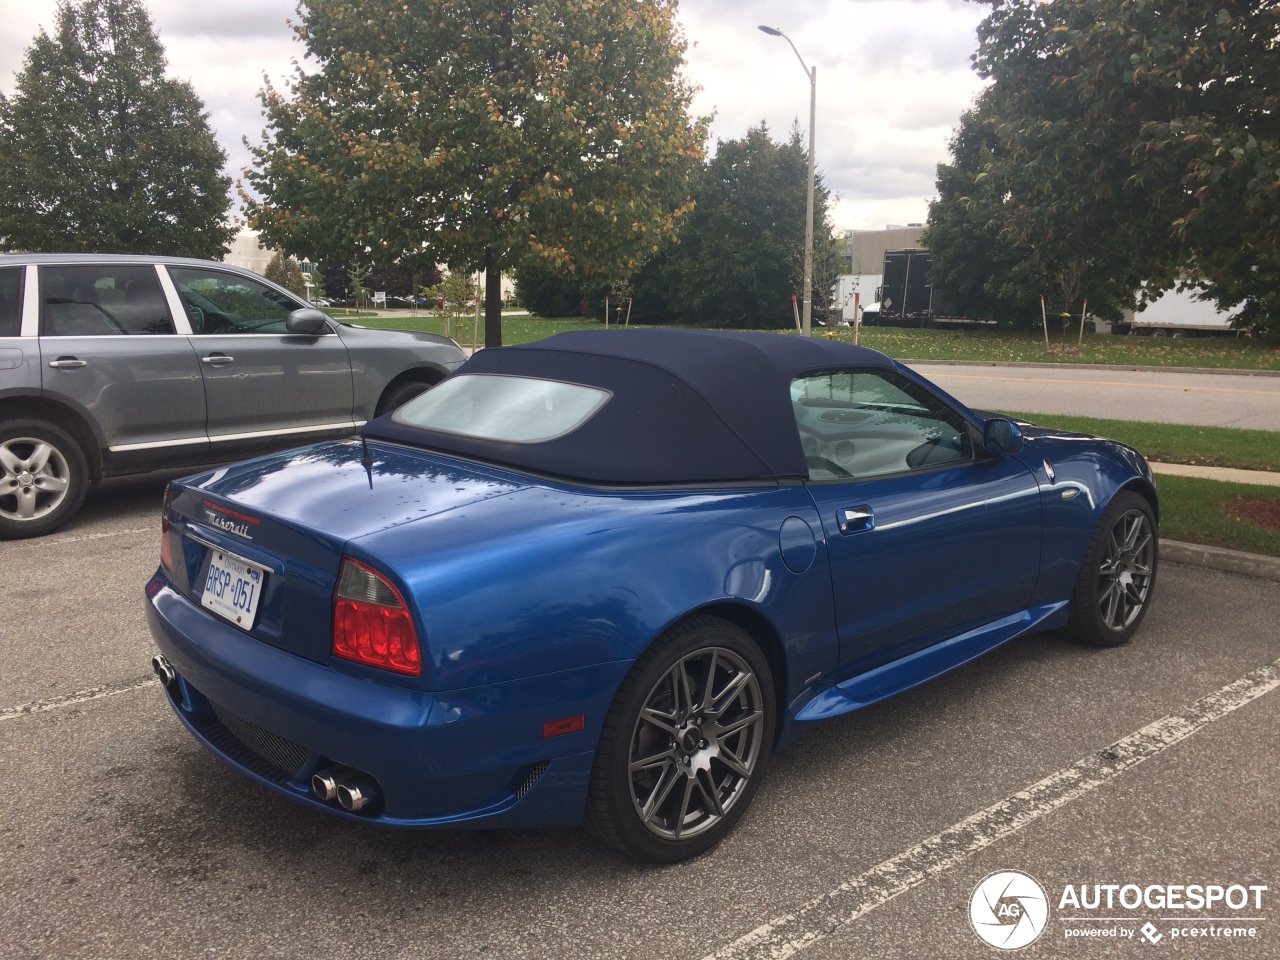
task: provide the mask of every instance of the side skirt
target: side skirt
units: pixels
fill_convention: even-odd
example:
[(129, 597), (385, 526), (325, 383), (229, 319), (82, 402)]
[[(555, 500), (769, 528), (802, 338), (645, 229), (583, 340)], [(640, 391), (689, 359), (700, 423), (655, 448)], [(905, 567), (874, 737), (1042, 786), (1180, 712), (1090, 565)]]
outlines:
[(794, 715), (795, 721), (817, 721), (853, 711), (887, 698), (952, 670), (1039, 626), (1067, 606), (1067, 600), (1031, 608), (990, 623), (849, 679), (820, 693)]

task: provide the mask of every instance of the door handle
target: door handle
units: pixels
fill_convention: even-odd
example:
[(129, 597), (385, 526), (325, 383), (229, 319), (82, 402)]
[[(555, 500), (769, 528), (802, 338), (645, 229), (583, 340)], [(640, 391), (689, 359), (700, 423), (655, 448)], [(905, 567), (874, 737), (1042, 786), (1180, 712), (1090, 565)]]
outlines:
[(214, 354), (201, 358), (201, 362), (208, 365), (221, 366), (233, 362), (234, 358), (224, 354)]
[(73, 357), (65, 356), (49, 362), (48, 367), (55, 369), (72, 369), (81, 368), (87, 366), (87, 361)]
[(874, 518), (872, 508), (866, 504), (854, 507), (841, 509), (837, 515), (838, 529), (843, 534), (849, 534), (872, 529), (874, 525)]

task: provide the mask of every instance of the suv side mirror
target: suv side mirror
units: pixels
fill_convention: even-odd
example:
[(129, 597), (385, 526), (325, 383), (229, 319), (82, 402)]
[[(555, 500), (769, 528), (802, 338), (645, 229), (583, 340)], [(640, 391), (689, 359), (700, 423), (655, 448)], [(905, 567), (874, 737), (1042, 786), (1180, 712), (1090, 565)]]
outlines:
[(325, 331), (327, 327), (327, 316), (319, 310), (312, 308), (301, 308), (291, 312), (286, 319), (286, 329), (290, 334), (316, 335)]
[(1021, 429), (1012, 421), (1005, 418), (993, 418), (985, 421), (983, 435), (983, 447), (986, 452), (998, 455), (1007, 455), (1019, 453), (1024, 447), (1024, 439)]

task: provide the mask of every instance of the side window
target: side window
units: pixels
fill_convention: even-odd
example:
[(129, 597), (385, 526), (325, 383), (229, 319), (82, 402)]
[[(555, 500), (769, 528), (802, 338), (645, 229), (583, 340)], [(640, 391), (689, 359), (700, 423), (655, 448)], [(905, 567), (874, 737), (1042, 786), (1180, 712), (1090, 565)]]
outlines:
[(215, 270), (197, 269), (169, 266), (169, 271), (189, 316), (193, 333), (215, 335), (254, 333), (282, 334), (287, 332), (285, 322), (289, 314), (300, 307), (292, 299), (265, 285), (240, 275)]
[(152, 266), (132, 264), (45, 266), (40, 267), (41, 315), (41, 333), (45, 337), (174, 334), (174, 328), (168, 305)]
[(0, 337), (18, 337), (21, 332), (22, 295), (22, 282), (25, 268), (21, 267), (0, 268)]
[(905, 378), (882, 371), (836, 371), (809, 375), (793, 380), (791, 391), (794, 412), (811, 480), (830, 480), (868, 477), (972, 461), (973, 447), (964, 419), (923, 388)]

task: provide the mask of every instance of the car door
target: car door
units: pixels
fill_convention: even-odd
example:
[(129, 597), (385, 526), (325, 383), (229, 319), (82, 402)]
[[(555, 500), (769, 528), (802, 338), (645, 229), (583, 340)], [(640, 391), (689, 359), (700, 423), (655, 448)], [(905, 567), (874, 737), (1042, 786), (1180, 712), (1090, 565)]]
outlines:
[(1014, 458), (980, 454), (974, 430), (963, 416), (916, 382), (892, 371), (831, 371), (801, 378), (792, 385), (793, 403), (810, 473), (809, 489), (819, 513), (828, 545), (843, 666), (847, 676), (872, 668), (1027, 607), (1038, 577), (1042, 513), (1037, 482), (1031, 472)]
[(98, 429), (104, 446), (112, 453), (137, 457), (165, 447), (198, 458), (205, 445), (205, 397), (199, 365), (186, 338), (178, 335), (154, 265), (135, 262), (91, 264), (45, 264), (38, 267), (38, 287), (42, 392), (83, 413)]
[(214, 443), (301, 434), (352, 428), (353, 391), (349, 355), (340, 338), (329, 329), (320, 335), (290, 334), (285, 326), (288, 315), (303, 305), (270, 286), (237, 272), (200, 267), (168, 265), (168, 274), (191, 327), (191, 340), (203, 377), (209, 439)]

